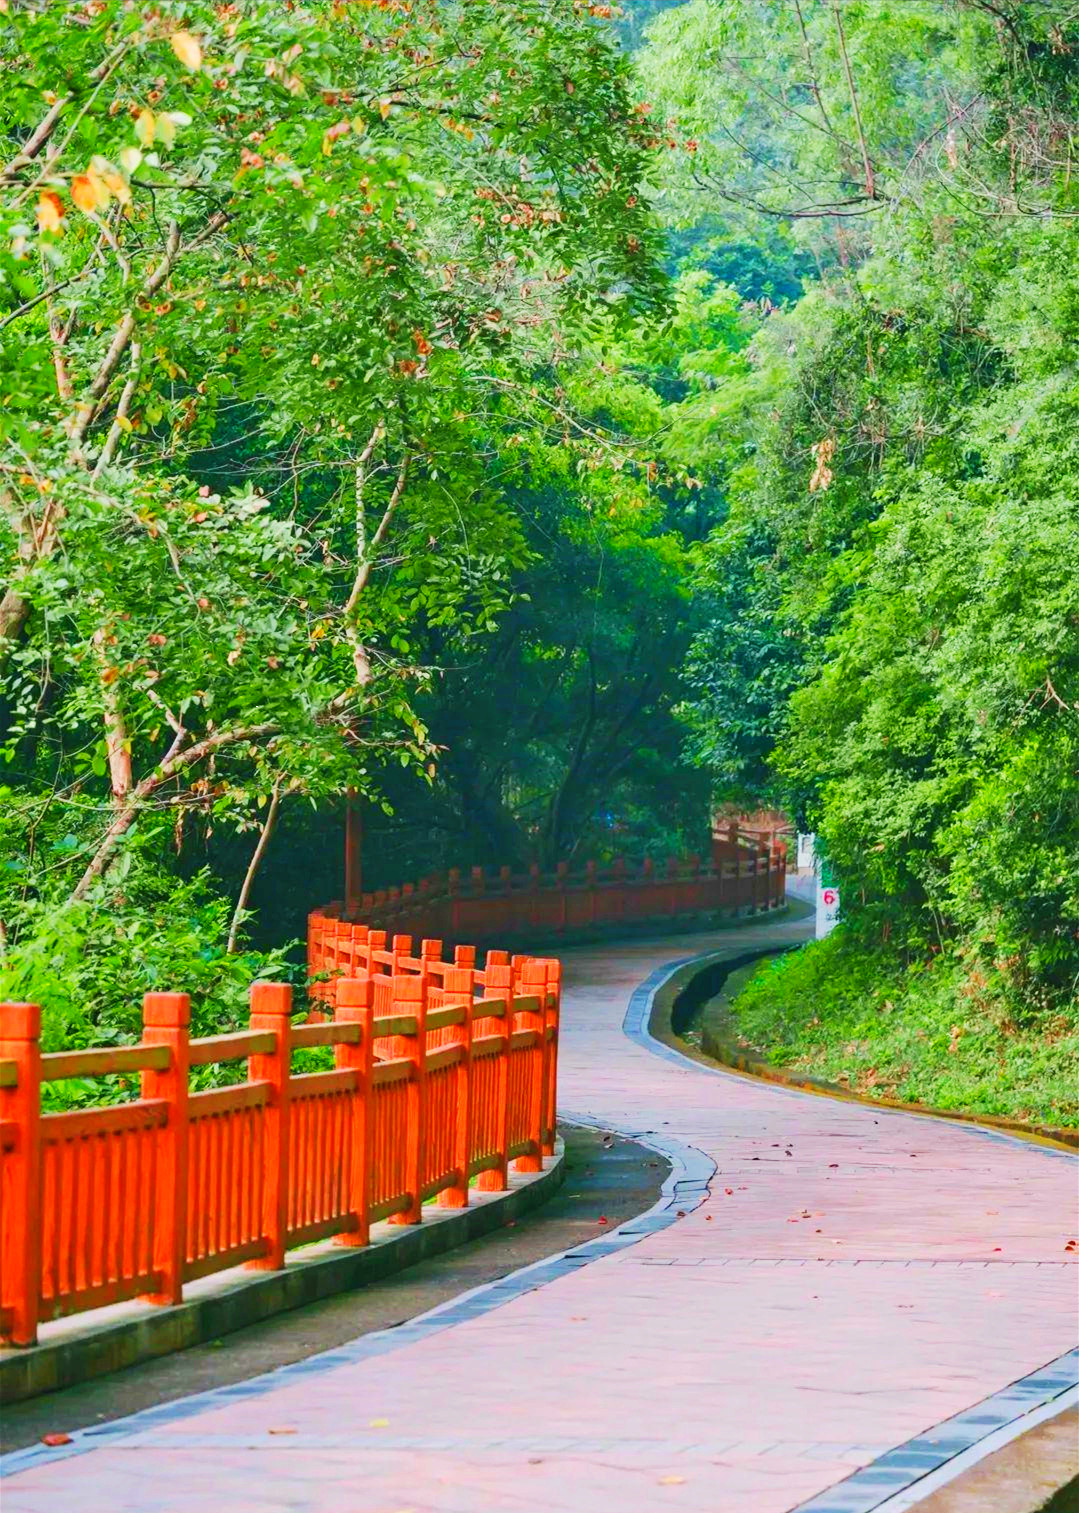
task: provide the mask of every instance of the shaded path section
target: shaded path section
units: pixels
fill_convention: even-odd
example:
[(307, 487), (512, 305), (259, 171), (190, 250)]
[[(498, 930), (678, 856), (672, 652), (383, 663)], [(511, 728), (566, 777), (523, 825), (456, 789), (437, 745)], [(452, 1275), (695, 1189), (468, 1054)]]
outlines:
[(656, 1201), (669, 1165), (654, 1152), (627, 1141), (563, 1123), (565, 1181), (543, 1205), (493, 1232), (362, 1287), (262, 1321), (218, 1339), (44, 1396), (6, 1406), (0, 1417), (0, 1449), (7, 1451), (36, 1444), (45, 1433), (69, 1433), (213, 1388), (240, 1382), (332, 1349), (379, 1330), (397, 1330), (403, 1323), (464, 1293), (503, 1278), (546, 1257), (580, 1245), (639, 1215)]
[[(205, 1508), (464, 1513), (690, 1509), (697, 1513), (781, 1513), (808, 1503), (818, 1510), (876, 1507), (897, 1486), (895, 1450), (954, 1417), (997, 1421), (975, 1406), (1060, 1358), (1077, 1340), (1075, 1270), (1065, 1247), (1075, 1223), (1076, 1165), (1071, 1157), (1003, 1137), (759, 1084), (654, 1052), (622, 1029), (636, 987), (689, 949), (744, 951), (802, 934), (805, 925), (784, 921), (702, 936), (588, 948), (567, 952), (560, 1099), (563, 1108), (695, 1163), (684, 1203), (646, 1221), (564, 1258), (498, 1284), (502, 1297), (474, 1293), (438, 1314), (239, 1388), (229, 1388), (119, 1424), (96, 1449), (25, 1469), (7, 1485), (4, 1513), (39, 1513), (76, 1494), (81, 1513)], [(1016, 1413), (1031, 1396), (1028, 1387), (1009, 1398)]]

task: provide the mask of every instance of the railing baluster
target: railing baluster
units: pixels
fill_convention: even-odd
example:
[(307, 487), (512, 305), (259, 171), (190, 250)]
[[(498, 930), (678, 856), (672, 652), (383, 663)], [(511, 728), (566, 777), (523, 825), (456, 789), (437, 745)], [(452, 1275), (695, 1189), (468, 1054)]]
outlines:
[(462, 1059), (455, 1069), (454, 1132), (453, 1151), (459, 1180), (438, 1195), (438, 1204), (443, 1207), (458, 1208), (467, 1206), (469, 1190), (469, 1167), (471, 1154), (473, 1065), (472, 1061), (473, 1011), (475, 973), (471, 966), (454, 967), (443, 974), (444, 1002), (447, 1006), (463, 1007), (465, 1014), (464, 1023), (451, 1027), (445, 1034), (445, 1044), (462, 1047)]
[(271, 1083), (271, 1100), (263, 1110), (263, 1203), (261, 1227), (266, 1243), (265, 1254), (248, 1262), (252, 1269), (276, 1270), (284, 1266), (287, 1218), (290, 1129), (289, 1112), (292, 990), (288, 984), (261, 982), (252, 985), (250, 1022), (252, 1030), (269, 1031), (275, 1035), (275, 1047), (272, 1052), (253, 1055), (249, 1058), (249, 1079), (253, 1082), (265, 1081)]
[[(405, 1054), (413, 1063), (411, 1076), (408, 1084), (404, 1136), (406, 1181), (410, 1199), (409, 1207), (390, 1219), (389, 1223), (404, 1225), (420, 1223), (422, 1216), (422, 1171), (427, 1113), (426, 1080), (426, 1021), (428, 985), (426, 974), (408, 976), (402, 975), (393, 978), (393, 1013), (415, 1016), (416, 1028), (414, 1035), (400, 1038), (403, 1044), (397, 1054)], [(396, 957), (399, 936), (394, 943)]]

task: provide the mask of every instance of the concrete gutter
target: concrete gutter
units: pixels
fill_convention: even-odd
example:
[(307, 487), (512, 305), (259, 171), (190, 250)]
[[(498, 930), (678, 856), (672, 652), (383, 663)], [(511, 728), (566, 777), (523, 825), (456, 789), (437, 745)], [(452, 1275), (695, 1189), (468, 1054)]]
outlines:
[(541, 1173), (510, 1173), (510, 1186), (504, 1193), (471, 1191), (469, 1207), (457, 1210), (426, 1206), (422, 1224), (409, 1227), (374, 1224), (367, 1248), (339, 1247), (329, 1240), (291, 1252), (282, 1271), (248, 1271), (240, 1265), (188, 1285), (183, 1303), (170, 1308), (131, 1301), (43, 1325), (37, 1346), (0, 1351), (0, 1403), (12, 1403), (57, 1390), (225, 1335), (270, 1317), (376, 1281), (491, 1232), (542, 1204), (564, 1182), (564, 1146), (559, 1138), (554, 1155), (545, 1159)]

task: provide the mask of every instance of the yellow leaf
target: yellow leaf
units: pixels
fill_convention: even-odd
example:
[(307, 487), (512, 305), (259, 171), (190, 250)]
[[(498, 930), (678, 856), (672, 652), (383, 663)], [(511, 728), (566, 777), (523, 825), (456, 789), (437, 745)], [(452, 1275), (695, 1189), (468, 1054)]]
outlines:
[(200, 70), (202, 65), (202, 53), (199, 41), (192, 33), (181, 31), (171, 35), (170, 41), (174, 52), (183, 65), (191, 71), (196, 72)]
[(57, 232), (61, 229), (62, 218), (64, 213), (62, 203), (58, 195), (53, 191), (45, 191), (40, 195), (37, 207), (37, 220), (40, 231)]
[(134, 172), (139, 166), (142, 160), (142, 153), (138, 147), (129, 146), (122, 149), (119, 155), (121, 167), (128, 173)]
[(386, 120), (391, 112), (393, 107), (393, 102), (390, 100), (382, 100), (379, 104), (379, 112), (382, 119)]
[(131, 198), (131, 192), (126, 180), (114, 169), (110, 167), (101, 174), (102, 181), (107, 190), (122, 204), (127, 204)]
[(156, 124), (154, 116), (148, 109), (143, 109), (136, 120), (135, 125), (135, 135), (143, 147), (149, 147), (154, 143)]
[(92, 176), (88, 174), (74, 175), (71, 184), (71, 196), (76, 206), (81, 210), (87, 213), (93, 213), (97, 208), (97, 199)]
[(155, 127), (157, 139), (167, 147), (172, 145), (175, 140), (176, 132), (176, 126), (170, 115), (166, 113), (156, 117)]
[(133, 429), (132, 422), (125, 416), (118, 416), (115, 419), (115, 424), (126, 434), (131, 433)]

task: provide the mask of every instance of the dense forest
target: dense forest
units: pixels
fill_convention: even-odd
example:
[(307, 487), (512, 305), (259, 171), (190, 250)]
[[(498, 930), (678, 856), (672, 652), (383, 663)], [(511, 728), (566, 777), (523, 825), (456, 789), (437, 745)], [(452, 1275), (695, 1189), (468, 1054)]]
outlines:
[(51, 1043), (125, 1036), (142, 989), (183, 978), (207, 1024), (235, 1016), (254, 972), (287, 970), (306, 908), (339, 892), (341, 814), (351, 790), (365, 815), (365, 880), (377, 886), (445, 866), (703, 850), (713, 803), (780, 805), (816, 834), (844, 892), (844, 921), (832, 937), (771, 967), (746, 990), (746, 1034), (861, 1087), (1069, 1120), (1068, 1068), (1079, 1072), (1079, 507), (1076, 494), (1079, 10), (1038, 0), (698, 0), (601, 5), (467, 0), (143, 5), (12, 3), (1, 8), (3, 186), (0, 246), (0, 539), (6, 568), (0, 614), (0, 995), (42, 1001)]

